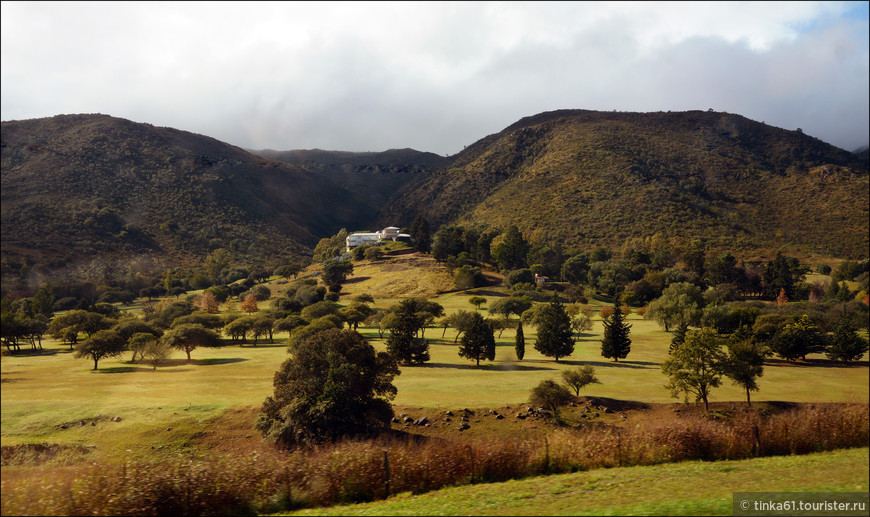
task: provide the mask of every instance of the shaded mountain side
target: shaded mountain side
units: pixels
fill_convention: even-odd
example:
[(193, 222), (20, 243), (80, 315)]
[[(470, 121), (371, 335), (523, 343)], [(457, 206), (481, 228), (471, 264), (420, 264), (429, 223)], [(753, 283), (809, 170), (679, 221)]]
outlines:
[(626, 238), (661, 234), (706, 239), (713, 248), (765, 254), (779, 249), (845, 257), (866, 257), (868, 253), (868, 156), (850, 153), (799, 132), (779, 129), (732, 114), (700, 111), (673, 113), (630, 113), (563, 110), (526, 117), (499, 133), (485, 137), (454, 157), (452, 163), (386, 208), (381, 221), (410, 220), (423, 213), (435, 226), (448, 223), (479, 224), (503, 230), (514, 223), (534, 242), (557, 242), (582, 249), (620, 245)]
[[(254, 154), (298, 166), (323, 176), (348, 191), (374, 211), (378, 211), (427, 178), (435, 171), (449, 163), (448, 159), (433, 153), (423, 152), (407, 149), (393, 149), (382, 152), (357, 152), (325, 151), (320, 149), (283, 151), (265, 150), (252, 150)], [(372, 219), (358, 228), (368, 228), (376, 222)]]
[(152, 254), (176, 265), (222, 247), (248, 257), (305, 256), (320, 237), (375, 216), (375, 212), (325, 178), (295, 166), (257, 156), (212, 138), (169, 128), (161, 128), (103, 115), (64, 115), (48, 118), (2, 123), (2, 251), (5, 261), (26, 257), (32, 262), (60, 264), (121, 254)]

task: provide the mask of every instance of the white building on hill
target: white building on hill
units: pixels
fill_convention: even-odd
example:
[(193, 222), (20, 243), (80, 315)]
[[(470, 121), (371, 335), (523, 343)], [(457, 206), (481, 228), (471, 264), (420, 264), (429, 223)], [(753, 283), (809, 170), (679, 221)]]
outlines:
[(372, 245), (384, 241), (397, 241), (410, 242), (411, 238), (409, 234), (400, 233), (399, 227), (387, 227), (378, 232), (369, 233), (367, 232), (354, 233), (347, 236), (346, 241), (346, 251), (350, 251), (354, 248), (363, 245)]

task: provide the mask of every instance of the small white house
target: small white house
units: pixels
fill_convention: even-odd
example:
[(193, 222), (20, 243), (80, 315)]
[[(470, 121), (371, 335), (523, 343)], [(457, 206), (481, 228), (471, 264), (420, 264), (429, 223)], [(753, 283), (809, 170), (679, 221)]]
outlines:
[(546, 283), (549, 279), (549, 277), (536, 274), (535, 275), (535, 283), (537, 284), (541, 284)]
[(346, 251), (349, 252), (354, 248), (363, 245), (372, 245), (384, 241), (399, 241), (410, 242), (411, 238), (409, 234), (400, 233), (400, 228), (396, 227), (387, 227), (378, 232), (366, 232), (354, 233), (347, 236), (346, 241)]

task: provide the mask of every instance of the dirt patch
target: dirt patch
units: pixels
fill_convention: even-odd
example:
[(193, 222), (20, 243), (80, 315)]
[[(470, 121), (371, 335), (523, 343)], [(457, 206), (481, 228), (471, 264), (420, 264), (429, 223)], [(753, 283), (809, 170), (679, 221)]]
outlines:
[(59, 460), (65, 464), (81, 461), (96, 449), (96, 445), (69, 445), (39, 443), (35, 444), (25, 444), (0, 447), (0, 466), (36, 466)]

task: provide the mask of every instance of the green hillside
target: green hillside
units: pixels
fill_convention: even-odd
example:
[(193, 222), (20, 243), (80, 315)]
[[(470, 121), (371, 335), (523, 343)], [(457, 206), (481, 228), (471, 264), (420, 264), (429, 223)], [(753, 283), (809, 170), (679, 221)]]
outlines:
[(775, 250), (813, 252), (829, 256), (862, 257), (868, 254), (868, 157), (853, 154), (796, 131), (781, 130), (737, 115), (716, 112), (634, 113), (563, 110), (528, 117), (469, 146), (452, 164), (388, 207), (381, 220), (412, 220), (419, 212), (436, 223), (484, 224), (502, 230), (515, 223), (533, 242), (557, 242), (587, 250), (600, 245), (619, 246), (626, 238), (656, 234), (706, 239), (712, 248), (726, 248), (747, 254), (767, 254)]

